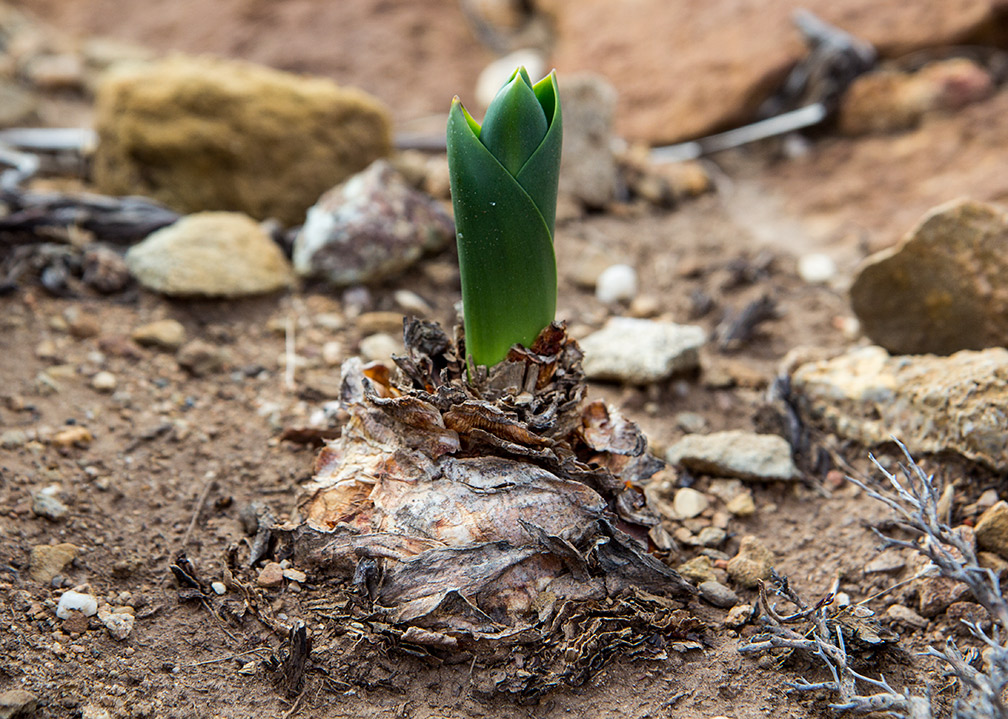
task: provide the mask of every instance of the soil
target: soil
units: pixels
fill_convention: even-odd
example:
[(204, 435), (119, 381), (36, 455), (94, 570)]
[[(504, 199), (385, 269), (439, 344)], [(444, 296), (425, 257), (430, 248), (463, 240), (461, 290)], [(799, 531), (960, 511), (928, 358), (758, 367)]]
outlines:
[[(728, 629), (724, 612), (696, 600), (689, 608), (708, 624), (703, 647), (656, 661), (614, 660), (584, 686), (557, 689), (529, 707), (472, 689), (470, 664), (434, 663), (355, 633), (341, 621), (341, 595), (308, 582), (259, 592), (258, 614), (235, 619), (210, 602), (186, 600), (169, 568), (183, 550), (206, 581), (221, 579), (230, 546), (248, 551), (240, 514), (254, 502), (266, 503), (282, 521), (311, 473), (315, 449), (279, 439), (283, 428), (307, 425), (309, 415), (338, 390), (339, 360), (356, 353), (366, 325), (332, 291), (310, 286), (291, 293), (239, 301), (174, 301), (134, 289), (112, 297), (55, 298), (36, 284), (0, 299), (0, 428), (26, 430), (29, 441), (0, 451), (0, 689), (24, 688), (39, 695), (43, 717), (79, 717), (86, 706), (103, 707), (116, 717), (194, 716), (437, 717), (489, 716), (772, 717), (833, 716), (827, 695), (789, 695), (786, 681), (827, 679), (821, 668), (796, 659), (780, 663), (740, 656), (738, 643), (757, 628)], [(1008, 144), (992, 130), (1008, 96), (1004, 92), (957, 114), (931, 118), (910, 134), (862, 139), (822, 138), (799, 160), (785, 161), (766, 148), (717, 157), (712, 166), (719, 190), (665, 212), (631, 204), (560, 224), (556, 240), (559, 268), (571, 268), (593, 251), (638, 268), (643, 295), (655, 299), (659, 316), (713, 330), (725, 315), (766, 294), (775, 299), (778, 314), (736, 351), (704, 350), (701, 373), (645, 388), (592, 384), (589, 395), (615, 403), (644, 429), (656, 453), (683, 435), (681, 412), (698, 413), (708, 429), (768, 429), (767, 390), (786, 354), (798, 346), (833, 351), (860, 344), (844, 289), (856, 264), (868, 249), (891, 244), (931, 205), (961, 194), (1004, 200), (1004, 157)], [(863, 571), (880, 547), (867, 525), (889, 515), (855, 487), (806, 467), (806, 482), (752, 485), (756, 515), (730, 519), (725, 553), (732, 557), (743, 535), (757, 535), (775, 554), (775, 565), (810, 602), (827, 593), (834, 581), (857, 602), (894, 583)], [(203, 19), (204, 33), (180, 22), (182, 3), (118, 5), (149, 21), (102, 23), (82, 8), (100, 3), (22, 2), (50, 14), (69, 32), (113, 32), (165, 47), (239, 52), (222, 41), (244, 26), (230, 15)], [(951, 619), (937, 617), (921, 630), (900, 629), (902, 652), (879, 655), (869, 661), (895, 686), (947, 701), (952, 689), (933, 664), (912, 654), (954, 632)], [(369, 311), (397, 311), (394, 292), (411, 289), (433, 306), (429, 317), (450, 327), (460, 295), (454, 253), (448, 250), (388, 285), (372, 288)], [(164, 317), (180, 320), (189, 336), (220, 347), (228, 359), (224, 371), (196, 377), (181, 368), (172, 353), (136, 347), (120, 339), (142, 324)], [(64, 588), (84, 584), (102, 601), (133, 606), (137, 624), (126, 641), (114, 641), (94, 617), (83, 632), (55, 618), (55, 602)], [(339, 80), (368, 87), (389, 68), (417, 68), (428, 51), (416, 44), (392, 46), (361, 35)], [(286, 694), (261, 660), (277, 653), (285, 634), (275, 628), (297, 618), (305, 620), (315, 643), (303, 693)], [(383, 84), (383, 98), (410, 118), (446, 104), (430, 97), (466, 82), (486, 53), (469, 38), (459, 77), (434, 75), (435, 89), (400, 83)], [(561, 269), (559, 315), (580, 338), (621, 309), (603, 306)], [(922, 464), (944, 480), (958, 480), (957, 508), (969, 503), (998, 480), (983, 469), (946, 457), (925, 457)], [(51, 586), (28, 577), (31, 548), (61, 542), (77, 545), (79, 555)], [(798, 256), (822, 250), (836, 257), (841, 271), (830, 285), (809, 285), (796, 274)], [(867, 448), (819, 436), (854, 475), (869, 478)], [(58, 522), (34, 514), (32, 494), (54, 484), (70, 512)], [(264, 26), (272, 24), (272, 4), (237, 0), (214, 5)], [(66, 448), (41, 440), (68, 426), (86, 427), (94, 441)], [(285, 325), (293, 323), (299, 363), (293, 388), (285, 383)], [(332, 13), (380, 12), (376, 2), (326, 4)], [(99, 369), (116, 375), (115, 392), (95, 391), (89, 381)], [(335, 340), (343, 350), (327, 363), (322, 346)], [(417, 17), (449, 4), (415, 3)], [(711, 299), (707, 311), (697, 317), (699, 292)], [(46, 371), (58, 377), (55, 389), (39, 380)], [(882, 462), (894, 463), (892, 447), (881, 447)], [(254, 584), (255, 574), (245, 569), (236, 579)], [(743, 601), (755, 602), (754, 591), (737, 589)], [(283, 14), (300, 12), (298, 3), (284, 3)], [(700, 476), (692, 486), (705, 490), (711, 480)]]

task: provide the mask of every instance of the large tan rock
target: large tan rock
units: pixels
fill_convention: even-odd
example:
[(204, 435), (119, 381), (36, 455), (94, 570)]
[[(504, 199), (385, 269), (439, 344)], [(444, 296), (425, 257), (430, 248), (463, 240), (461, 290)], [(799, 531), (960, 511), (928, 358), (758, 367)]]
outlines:
[(962, 43), (988, 35), (996, 27), (997, 0), (925, 0), (909, 3), (893, 0), (715, 0), (704, 2), (669, 2), (665, 0), (538, 0), (537, 5), (553, 16), (556, 35), (554, 61), (561, 74), (574, 71), (596, 71), (611, 81), (620, 93), (616, 130), (633, 139), (654, 143), (673, 142), (705, 134), (751, 119), (756, 108), (779, 84), (787, 70), (807, 52), (789, 16), (798, 6), (807, 8), (825, 20), (875, 45), (883, 56), (895, 57), (920, 48)]
[(327, 79), (302, 77), (246, 63), (203, 57), (176, 56), (154, 63), (112, 70), (97, 92), (96, 123), (99, 143), (95, 157), (95, 179), (101, 192), (117, 195), (140, 194), (151, 196), (180, 211), (221, 210), (240, 211), (259, 219), (274, 217), (289, 225), (302, 223), (305, 212), (323, 192), (391, 151), (391, 131), (388, 113), (379, 102), (360, 90), (339, 87)]
[(1008, 351), (1004, 348), (958, 352), (948, 357), (924, 356), (890, 356), (879, 346), (854, 349), (831, 360), (806, 363), (798, 367), (791, 376), (792, 389), (805, 422), (869, 446), (889, 442), (893, 436), (903, 441), (912, 454), (951, 452), (985, 463), (1000, 471), (1008, 470), (1008, 358)]
[(851, 287), (851, 303), (866, 335), (890, 352), (948, 354), (959, 350), (1008, 345), (1008, 228), (1008, 213), (998, 207), (968, 200), (957, 200), (932, 209), (898, 246), (869, 257), (859, 271)]

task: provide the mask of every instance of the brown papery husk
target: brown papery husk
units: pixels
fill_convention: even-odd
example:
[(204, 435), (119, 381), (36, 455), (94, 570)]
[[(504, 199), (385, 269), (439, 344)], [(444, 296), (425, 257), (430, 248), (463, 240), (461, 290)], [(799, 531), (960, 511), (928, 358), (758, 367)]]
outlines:
[(277, 529), (285, 555), (317, 579), (334, 578), (354, 581), (373, 614), (403, 643), (437, 653), (471, 652), (485, 657), (521, 645), (526, 651), (522, 672), (495, 680), (495, 688), (528, 698), (560, 683), (581, 683), (617, 654), (654, 656), (703, 628), (682, 606), (695, 589), (648, 551), (646, 532), (655, 521), (639, 485), (663, 465), (647, 452), (646, 440), (636, 425), (606, 403), (587, 401), (580, 349), (559, 323), (545, 328), (530, 348), (514, 346), (505, 361), (489, 369), (464, 367), (461, 335), (455, 343), (434, 323), (414, 319), (404, 322), (405, 356), (395, 358), (397, 370), (351, 358), (342, 367), (341, 400), (349, 416), (338, 439), (328, 442), (316, 459), (314, 477), (299, 503), (295, 521)]

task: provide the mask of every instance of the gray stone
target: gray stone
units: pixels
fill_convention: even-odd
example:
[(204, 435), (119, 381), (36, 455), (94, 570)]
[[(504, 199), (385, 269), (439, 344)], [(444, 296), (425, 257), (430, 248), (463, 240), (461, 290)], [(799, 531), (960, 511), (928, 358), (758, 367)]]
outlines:
[(13, 82), (5, 80), (0, 80), (0, 127), (13, 127), (36, 122), (37, 118), (38, 100), (33, 93)]
[(290, 287), (294, 279), (290, 265), (280, 248), (260, 226), (248, 216), (237, 213), (205, 212), (184, 217), (172, 225), (155, 232), (127, 252), (126, 262), (139, 283), (148, 289), (171, 296), (238, 297), (266, 293)]
[(70, 510), (58, 497), (60, 490), (59, 485), (52, 485), (36, 492), (33, 496), (32, 510), (35, 515), (54, 521), (61, 521), (67, 514)]
[(295, 270), (303, 276), (323, 278), (335, 286), (347, 286), (380, 281), (398, 274), (415, 263), (426, 253), (441, 250), (454, 238), (454, 222), (438, 202), (409, 186), (404, 177), (387, 162), (381, 160), (324, 194), (309, 210), (304, 224), (294, 240), (293, 259)]
[(1003, 471), (1008, 469), (1008, 350), (1001, 348), (959, 352), (950, 356), (891, 357), (880, 347), (857, 348), (833, 359), (800, 365), (792, 374), (792, 387), (803, 420), (816, 427), (869, 446), (887, 442), (894, 436), (900, 439), (913, 454), (952, 451)]
[(695, 369), (699, 363), (699, 350), (707, 338), (703, 329), (697, 326), (623, 317), (616, 317), (609, 320), (603, 329), (587, 337), (580, 343), (584, 354), (583, 368), (588, 379), (616, 381), (637, 384), (647, 384), (664, 380), (677, 372)]
[(702, 435), (687, 435), (670, 447), (666, 454), (666, 462), (687, 468), (692, 471), (722, 477), (733, 477), (752, 480), (795, 480), (801, 476), (791, 457), (791, 449), (786, 440), (776, 435), (764, 435), (738, 430), (732, 430)]
[(696, 541), (700, 546), (715, 548), (723, 544), (727, 537), (726, 530), (718, 527), (710, 526), (702, 528), (697, 535)]
[(928, 620), (923, 617), (912, 609), (900, 604), (895, 604), (888, 607), (886, 613), (886, 617), (895, 623), (913, 629), (922, 629), (928, 625)]
[(722, 584), (716, 581), (704, 581), (699, 586), (699, 590), (701, 597), (713, 605), (722, 608), (729, 608), (738, 603), (738, 598), (734, 591)]
[(883, 552), (878, 556), (866, 563), (863, 570), (865, 574), (894, 573), (898, 572), (905, 568), (906, 564), (905, 560), (899, 552), (894, 550), (888, 550)]
[(563, 113), (564, 135), (559, 190), (560, 194), (573, 198), (587, 207), (600, 208), (615, 200), (619, 178), (618, 168), (612, 148), (612, 122), (617, 93), (606, 79), (598, 75), (583, 73), (565, 75), (560, 83), (560, 95)]
[(227, 363), (226, 353), (217, 347), (202, 340), (193, 340), (182, 347), (177, 353), (176, 360), (180, 366), (194, 376), (203, 376), (221, 371)]
[(965, 349), (976, 350), (1008, 344), (1008, 272), (1008, 214), (1003, 209), (970, 200), (957, 200), (932, 209), (899, 245), (868, 257), (851, 286), (851, 303), (865, 334), (890, 352), (908, 354), (948, 354)]
[(15, 449), (19, 448), (28, 442), (28, 434), (23, 430), (17, 428), (5, 430), (0, 434), (0, 448), (7, 449)]

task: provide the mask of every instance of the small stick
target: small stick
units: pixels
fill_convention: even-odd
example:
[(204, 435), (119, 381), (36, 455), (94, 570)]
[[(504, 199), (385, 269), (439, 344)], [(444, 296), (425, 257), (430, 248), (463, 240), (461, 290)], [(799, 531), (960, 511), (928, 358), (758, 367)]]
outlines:
[(202, 509), (206, 502), (210, 493), (216, 485), (215, 479), (208, 480), (195, 505), (190, 523), (183, 537), (180, 549), (184, 549), (188, 544)]
[(301, 703), (304, 697), (307, 692), (308, 688), (306, 686), (299, 695), (289, 710), (284, 714), (282, 719), (289, 719), (298, 710)]
[(296, 358), (295, 335), (295, 325), (293, 316), (289, 315), (286, 320), (285, 327), (285, 370), (284, 379), (286, 388), (290, 391), (294, 391), (295, 387), (295, 370)]

